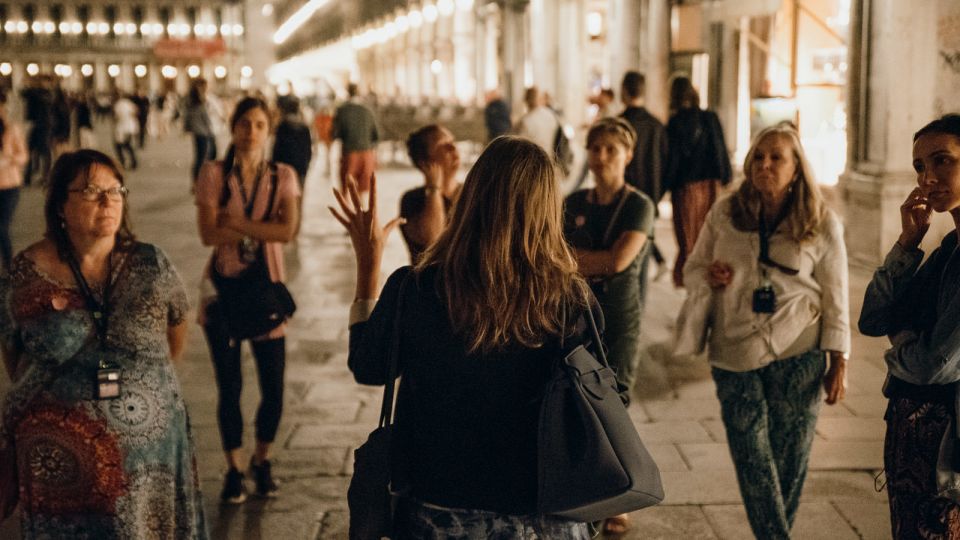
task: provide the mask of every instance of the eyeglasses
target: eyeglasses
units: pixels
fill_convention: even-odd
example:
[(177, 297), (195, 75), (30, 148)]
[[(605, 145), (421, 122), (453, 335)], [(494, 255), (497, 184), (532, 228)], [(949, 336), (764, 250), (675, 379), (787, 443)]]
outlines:
[(105, 195), (108, 200), (118, 202), (123, 200), (130, 191), (124, 186), (116, 186), (111, 188), (103, 189), (97, 186), (91, 184), (82, 189), (71, 189), (67, 191), (70, 193), (79, 193), (82, 199), (89, 202), (94, 202), (101, 201)]

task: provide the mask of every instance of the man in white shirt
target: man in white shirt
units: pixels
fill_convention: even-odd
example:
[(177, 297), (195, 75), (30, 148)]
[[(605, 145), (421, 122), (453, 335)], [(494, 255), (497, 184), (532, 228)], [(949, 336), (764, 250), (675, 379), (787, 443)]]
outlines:
[(546, 106), (544, 97), (537, 87), (531, 87), (526, 90), (524, 99), (528, 112), (520, 118), (514, 128), (515, 134), (528, 138), (540, 146), (552, 157), (554, 156), (554, 144), (557, 131), (560, 125), (556, 114)]

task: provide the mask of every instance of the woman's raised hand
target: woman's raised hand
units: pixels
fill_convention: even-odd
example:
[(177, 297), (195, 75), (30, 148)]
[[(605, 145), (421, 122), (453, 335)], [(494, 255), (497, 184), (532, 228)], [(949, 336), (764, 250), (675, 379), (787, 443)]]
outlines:
[(900, 207), (902, 230), (898, 243), (905, 249), (912, 250), (917, 248), (929, 228), (932, 213), (932, 209), (929, 204), (926, 193), (919, 187), (911, 191), (904, 203)]
[(364, 281), (369, 281), (372, 273), (374, 284), (379, 274), (381, 258), (387, 238), (395, 227), (405, 221), (400, 217), (396, 217), (381, 228), (377, 211), (377, 183), (375, 175), (371, 177), (368, 208), (364, 209), (355, 179), (348, 175), (345, 185), (345, 193), (335, 187), (333, 191), (340, 208), (328, 207), (332, 214), (348, 231), (356, 255), (358, 266), (358, 297), (367, 298), (367, 294), (374, 294), (378, 291), (361, 290)]

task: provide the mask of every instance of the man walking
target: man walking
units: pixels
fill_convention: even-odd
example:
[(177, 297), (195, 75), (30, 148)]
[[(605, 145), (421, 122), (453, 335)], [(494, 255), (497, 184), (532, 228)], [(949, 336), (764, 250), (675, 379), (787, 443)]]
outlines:
[(347, 88), (349, 100), (338, 108), (334, 116), (332, 129), (333, 137), (341, 140), (340, 181), (343, 188), (348, 175), (353, 176), (362, 195), (370, 190), (370, 179), (376, 167), (376, 158), (375, 147), (379, 139), (379, 135), (374, 114), (370, 109), (360, 102), (357, 85), (351, 82)]
[[(621, 92), (621, 99), (626, 108), (620, 115), (633, 126), (637, 136), (632, 160), (626, 165), (625, 176), (626, 182), (647, 195), (657, 205), (663, 194), (663, 176), (667, 159), (667, 139), (664, 125), (644, 108), (645, 76), (637, 71), (628, 71), (622, 79)], [(652, 255), (659, 268), (667, 263), (651, 237), (648, 249), (641, 264), (640, 280), (646, 283), (648, 274), (649, 258)], [(646, 298), (640, 298), (642, 308)], [(640, 290), (645, 291), (647, 287), (641, 286)]]

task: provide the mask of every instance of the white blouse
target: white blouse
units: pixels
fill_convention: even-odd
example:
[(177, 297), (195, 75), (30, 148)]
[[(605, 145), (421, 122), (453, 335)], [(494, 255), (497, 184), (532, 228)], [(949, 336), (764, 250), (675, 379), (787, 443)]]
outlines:
[[(783, 233), (781, 226), (769, 239), (770, 259), (782, 265), (800, 271), (792, 276), (774, 267), (763, 266), (758, 262), (760, 242), (758, 233), (740, 231), (734, 227), (730, 214), (731, 195), (717, 201), (709, 212), (694, 249), (684, 268), (684, 280), (688, 294), (678, 327), (678, 349), (697, 349), (698, 345), (684, 342), (709, 331), (709, 361), (715, 367), (729, 371), (742, 372), (760, 368), (778, 359), (784, 359), (817, 348), (848, 353), (850, 348), (848, 270), (842, 223), (833, 211), (827, 210), (813, 238), (799, 243)], [(753, 293), (763, 282), (763, 270), (777, 295), (775, 313), (755, 313), (752, 308)], [(726, 263), (733, 269), (731, 283), (722, 289), (712, 290), (707, 281), (707, 269), (714, 260)], [(699, 309), (705, 313), (703, 317), (683, 316), (683, 312), (694, 312)], [(702, 328), (683, 328), (699, 324)]]

